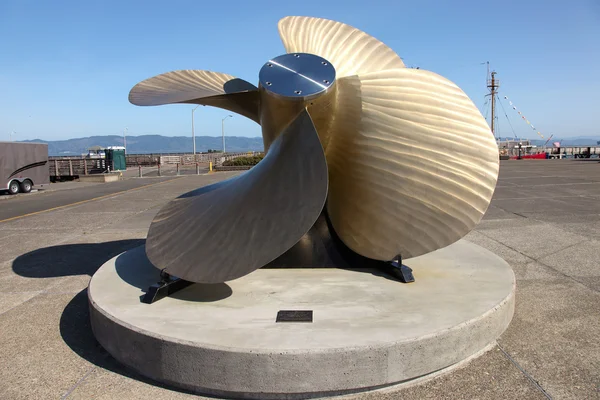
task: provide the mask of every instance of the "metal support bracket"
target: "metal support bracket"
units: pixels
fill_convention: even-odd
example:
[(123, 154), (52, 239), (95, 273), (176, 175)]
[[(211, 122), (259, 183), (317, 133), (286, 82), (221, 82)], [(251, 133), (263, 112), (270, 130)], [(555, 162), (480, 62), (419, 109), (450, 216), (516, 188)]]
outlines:
[(194, 283), (168, 274), (165, 270), (161, 270), (160, 275), (161, 279), (158, 283), (151, 285), (143, 296), (141, 300), (142, 303), (151, 304), (159, 300), (185, 288)]
[(386, 263), (387, 269), (386, 267), (387, 272), (404, 283), (411, 283), (415, 281), (415, 279), (412, 273), (412, 269), (402, 263), (401, 255), (397, 255), (396, 259)]

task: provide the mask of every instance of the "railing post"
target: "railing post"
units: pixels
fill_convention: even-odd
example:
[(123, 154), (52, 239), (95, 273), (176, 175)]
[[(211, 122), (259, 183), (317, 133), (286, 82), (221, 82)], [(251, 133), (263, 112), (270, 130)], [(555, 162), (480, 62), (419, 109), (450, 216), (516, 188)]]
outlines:
[(143, 166), (139, 165), (139, 176), (141, 179), (142, 175), (142, 167)]
[(158, 166), (158, 175), (160, 178), (161, 174), (161, 165), (159, 161)]
[(69, 172), (70, 176), (71, 176), (75, 175), (73, 173), (73, 166), (72, 161), (73, 160), (69, 159)]
[(84, 164), (84, 175), (88, 175), (87, 159), (84, 158), (83, 160)]
[(55, 176), (57, 177), (61, 176), (59, 174), (59, 171), (58, 160), (54, 160), (55, 166)]
[(196, 164), (196, 174), (198, 175), (200, 174), (199, 169), (199, 165), (197, 161)]
[(176, 175), (179, 176), (179, 163), (177, 163), (176, 166)]

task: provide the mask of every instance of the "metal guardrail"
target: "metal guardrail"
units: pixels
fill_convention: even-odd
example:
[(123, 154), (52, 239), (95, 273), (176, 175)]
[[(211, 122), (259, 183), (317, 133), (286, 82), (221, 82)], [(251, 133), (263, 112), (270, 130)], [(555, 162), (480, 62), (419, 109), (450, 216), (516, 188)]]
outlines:
[[(133, 167), (144, 166), (142, 167), (156, 166), (160, 164), (169, 164), (192, 165), (196, 163), (205, 164), (212, 162), (214, 166), (220, 165), (226, 160), (230, 160), (241, 157), (249, 157), (263, 154), (263, 152), (248, 151), (248, 152), (225, 153), (224, 157), (222, 153), (201, 153), (194, 155), (190, 153), (174, 153), (152, 154), (126, 154), (126, 167)], [(88, 170), (95, 170), (87, 173), (96, 173), (97, 168), (93, 168), (93, 163), (104, 159), (100, 158), (94, 159), (83, 156), (50, 156), (49, 161), (53, 167), (58, 160), (59, 170), (57, 175), (56, 170), (51, 169), (51, 176), (64, 176), (69, 175), (69, 160), (71, 162), (75, 171), (80, 171), (82, 172), (74, 175), (84, 174), (83, 159), (88, 166)]]
[(160, 164), (164, 165), (165, 164), (182, 164), (182, 157), (178, 156), (160, 156)]
[(253, 165), (237, 166), (221, 166), (223, 165), (214, 167), (214, 171), (220, 172), (227, 171), (240, 171), (252, 169)]
[(185, 165), (197, 163), (207, 163), (212, 162), (214, 166), (219, 166), (225, 161), (232, 160), (241, 157), (250, 157), (262, 154), (262, 152), (240, 152), (236, 153), (227, 153), (224, 155), (221, 153), (205, 153), (193, 155), (194, 154), (172, 155), (168, 155), (160, 156), (160, 164), (176, 164)]
[(567, 146), (558, 148), (550, 147), (546, 147), (540, 148), (540, 151), (545, 152), (552, 156), (560, 158), (593, 158), (600, 157), (600, 146)]
[(596, 158), (600, 157), (600, 146), (566, 146), (558, 148), (556, 147), (539, 147), (523, 146), (519, 151), (518, 147), (501, 147), (499, 150), (501, 156), (513, 156), (546, 153), (548, 154), (548, 158)]

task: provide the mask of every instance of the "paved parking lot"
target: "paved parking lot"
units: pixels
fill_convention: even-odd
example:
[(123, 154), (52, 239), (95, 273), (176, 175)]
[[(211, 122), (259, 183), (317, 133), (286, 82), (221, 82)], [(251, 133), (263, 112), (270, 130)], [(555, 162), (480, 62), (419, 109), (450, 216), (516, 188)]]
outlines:
[[(521, 161), (502, 162), (499, 182), (493, 201), (483, 221), (466, 238), (502, 256), (512, 265), (517, 278), (516, 312), (511, 325), (490, 351), (459, 369), (424, 383), (399, 390), (389, 389), (351, 397), (370, 399), (592, 399), (600, 397), (600, 163), (587, 161)], [(142, 244), (153, 216), (169, 200), (194, 188), (232, 176), (238, 173), (216, 173), (208, 175), (189, 175), (158, 178), (132, 178), (120, 182), (82, 186), (71, 183), (72, 188), (0, 201), (0, 374), (0, 397), (4, 399), (148, 399), (191, 399), (197, 396), (160, 385), (123, 368), (97, 344), (90, 329), (86, 290), (90, 277), (100, 265), (122, 251)]]

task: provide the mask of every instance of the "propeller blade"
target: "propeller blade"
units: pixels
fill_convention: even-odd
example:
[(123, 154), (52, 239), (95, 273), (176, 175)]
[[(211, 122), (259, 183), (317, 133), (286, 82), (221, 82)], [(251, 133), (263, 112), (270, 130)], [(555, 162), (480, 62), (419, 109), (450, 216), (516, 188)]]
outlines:
[(328, 175), (324, 152), (308, 111), (302, 110), (274, 141), (267, 156), (257, 165), (247, 172), (235, 178), (198, 189), (183, 195), (167, 204), (157, 215), (151, 225), (146, 244), (146, 252), (151, 262), (159, 269), (165, 268), (168, 273), (192, 282), (217, 283), (236, 279), (261, 267), (278, 257), (293, 246), (313, 225), (323, 209), (328, 190)]
[(133, 87), (129, 94), (129, 100), (132, 104), (142, 106), (154, 106), (158, 105), (183, 103), (209, 105), (229, 110), (238, 113), (258, 122), (259, 99), (257, 87), (248, 82), (230, 75), (216, 72), (200, 70), (180, 70), (163, 74), (144, 80)]
[(344, 243), (358, 254), (377, 260), (390, 260), (400, 253), (403, 258), (415, 257), (446, 246), (465, 236), (481, 219), (490, 203), (498, 176), (499, 162), (498, 149), (491, 131), (477, 108), (463, 91), (450, 81), (430, 71), (403, 68), (338, 79), (338, 103), (326, 155), (330, 173), (330, 186), (327, 208), (334, 229)]
[(287, 53), (311, 53), (327, 59), (336, 68), (336, 75), (338, 79), (342, 77), (404, 67), (402, 60), (392, 49), (373, 37), (351, 26), (335, 21), (318, 18), (295, 16), (282, 18), (278, 24), (279, 33)]

